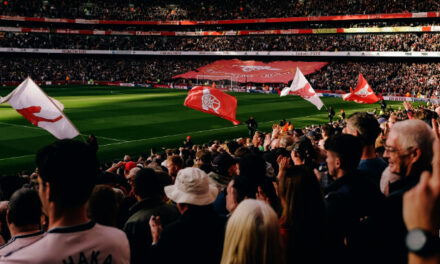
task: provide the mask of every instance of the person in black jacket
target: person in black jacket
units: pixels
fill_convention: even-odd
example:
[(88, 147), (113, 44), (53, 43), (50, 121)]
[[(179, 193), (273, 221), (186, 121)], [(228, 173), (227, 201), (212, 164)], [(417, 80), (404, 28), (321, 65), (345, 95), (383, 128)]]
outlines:
[(191, 167), (180, 170), (176, 178), (175, 185), (165, 186), (165, 192), (168, 197), (176, 203), (179, 210), (182, 215), (180, 219), (168, 225), (161, 231), (160, 217), (156, 216), (152, 216), (150, 220), (150, 226), (153, 239), (153, 247), (154, 257), (152, 263), (192, 263), (196, 264), (215, 263), (219, 263), (221, 258), (226, 221), (226, 217), (219, 216), (214, 210), (212, 203), (214, 202), (218, 194), (218, 190), (214, 185), (210, 185), (208, 177), (206, 173), (198, 168)]
[(381, 108), (383, 112), (386, 112), (386, 109), (387, 105), (385, 100), (383, 98), (380, 102)]
[(328, 113), (329, 123), (332, 123), (333, 117), (335, 116), (335, 112), (332, 106), (331, 105), (328, 109)]
[(328, 138), (325, 143), (325, 148), (327, 151), (327, 163), (329, 175), (336, 180), (325, 189), (325, 198), (327, 205), (330, 228), (330, 248), (331, 256), (329, 256), (329, 263), (360, 263), (362, 259), (359, 252), (364, 245), (358, 241), (362, 241), (363, 221), (375, 213), (380, 207), (383, 197), (378, 187), (371, 181), (356, 169), (360, 160), (362, 151), (362, 147), (360, 139), (351, 135), (343, 134), (344, 135), (335, 136)]
[(433, 145), (435, 136), (430, 127), (424, 122), (420, 120), (406, 120), (394, 124), (386, 140), (384, 157), (388, 158), (389, 168), (391, 172), (400, 176), (399, 180), (388, 185), (387, 188), (389, 193), (384, 203), (383, 213), (374, 219), (382, 229), (378, 230), (380, 234), (376, 235), (377, 241), (387, 252), (378, 252), (384, 263), (407, 263), (408, 250), (405, 245), (405, 238), (408, 232), (404, 224), (402, 213), (403, 196), (419, 182), (420, 176), (423, 171), (431, 171), (431, 163), (433, 155)]
[(173, 205), (164, 203), (164, 193), (163, 189), (167, 182), (167, 175), (158, 173), (149, 168), (145, 168), (138, 171), (133, 178), (134, 193), (138, 202), (129, 209), (130, 216), (123, 228), (130, 243), (131, 259), (131, 263), (148, 263), (149, 253), (149, 248), (152, 242), (152, 238), (150, 232), (149, 221), (152, 215), (160, 216), (162, 224), (166, 225), (178, 219), (179, 215), (177, 207)]
[(258, 125), (253, 116), (249, 116), (251, 117), (245, 122), (247, 124), (249, 133), (249, 137), (252, 139), (258, 127)]

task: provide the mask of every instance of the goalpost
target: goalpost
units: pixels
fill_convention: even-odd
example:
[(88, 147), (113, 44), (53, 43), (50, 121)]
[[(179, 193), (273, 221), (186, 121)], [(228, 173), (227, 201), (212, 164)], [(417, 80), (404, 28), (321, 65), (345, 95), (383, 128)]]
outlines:
[[(216, 86), (216, 87), (226, 89), (230, 91), (232, 91), (239, 86), (237, 82), (232, 75), (197, 75), (196, 78), (196, 85), (204, 85), (211, 86), (214, 82)], [(211, 77), (215, 77), (216, 79), (221, 78), (221, 79), (213, 81), (214, 80), (210, 80)]]

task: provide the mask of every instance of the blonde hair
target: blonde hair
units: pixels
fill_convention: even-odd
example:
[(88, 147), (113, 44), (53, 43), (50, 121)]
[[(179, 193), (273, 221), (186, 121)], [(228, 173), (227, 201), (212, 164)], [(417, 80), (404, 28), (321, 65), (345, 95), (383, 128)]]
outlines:
[(281, 242), (280, 228), (278, 223), (278, 219), (276, 214), (271, 207), (264, 202), (252, 199), (247, 199), (240, 203), (230, 218), (227, 225), (222, 256), (221, 264), (263, 264), (267, 263), (280, 264), (284, 263), (284, 253), (282, 249)]

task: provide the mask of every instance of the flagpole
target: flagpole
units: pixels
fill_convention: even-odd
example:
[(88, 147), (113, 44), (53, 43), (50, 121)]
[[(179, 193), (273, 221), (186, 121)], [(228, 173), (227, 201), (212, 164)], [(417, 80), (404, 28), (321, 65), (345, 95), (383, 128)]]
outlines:
[[(28, 78), (29, 80), (33, 82), (36, 86), (49, 100), (55, 107), (58, 111), (59, 110), (66, 119), (78, 133), (80, 136), (81, 134), (80, 132), (76, 127), (71, 121), (58, 106), (58, 105), (54, 103), (50, 97), (43, 91), (39, 85), (37, 85), (29, 76)], [(86, 142), (86, 139), (85, 141), (83, 137), (84, 142)]]

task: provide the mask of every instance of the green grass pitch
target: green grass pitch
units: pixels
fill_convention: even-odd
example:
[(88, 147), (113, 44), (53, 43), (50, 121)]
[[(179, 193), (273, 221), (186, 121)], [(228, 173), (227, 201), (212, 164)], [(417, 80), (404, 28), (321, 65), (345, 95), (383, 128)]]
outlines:
[[(137, 155), (148, 152), (151, 147), (178, 147), (189, 134), (192, 138), (194, 143), (201, 144), (213, 139), (223, 140), (228, 138), (247, 137), (247, 127), (242, 124), (235, 126), (230, 122), (211, 115), (193, 110), (183, 106), (187, 91), (164, 89), (152, 89), (137, 87), (81, 86), (58, 86), (56, 87), (43, 87), (44, 91), (64, 104), (66, 114), (76, 126), (85, 138), (91, 133), (96, 134), (100, 146), (98, 154), (101, 162), (106, 162), (115, 159), (120, 159), (126, 154)], [(40, 148), (56, 140), (53, 136), (44, 130), (33, 126), (6, 103), (0, 106), (0, 175), (8, 174), (35, 167), (34, 158), (36, 151)], [(277, 95), (232, 93), (238, 99), (237, 114), (237, 119), (243, 122), (247, 120), (250, 115), (254, 115), (259, 124), (259, 130), (269, 131), (273, 123), (277, 123), (284, 118), (292, 122), (297, 129), (309, 124), (324, 123), (327, 119), (327, 111), (323, 108), (320, 112), (310, 103), (297, 96), (289, 96), (281, 98)], [(348, 114), (362, 110), (370, 110), (380, 105), (364, 105), (343, 101), (339, 98), (323, 98), (324, 103), (328, 106), (333, 105), (337, 114), (342, 107)], [(0, 88), (0, 95), (5, 96), (14, 88)]]

